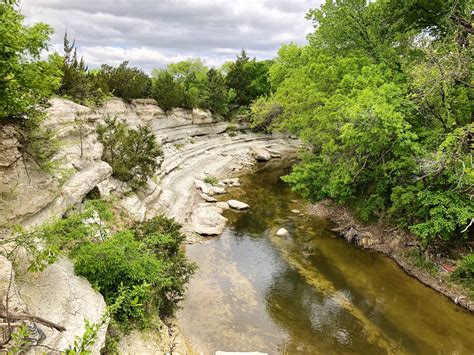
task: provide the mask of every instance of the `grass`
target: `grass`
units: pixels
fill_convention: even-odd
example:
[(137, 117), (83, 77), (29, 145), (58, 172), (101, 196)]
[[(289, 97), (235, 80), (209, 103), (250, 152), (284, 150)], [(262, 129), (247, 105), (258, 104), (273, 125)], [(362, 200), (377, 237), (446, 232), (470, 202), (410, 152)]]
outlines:
[(409, 249), (405, 254), (405, 255), (415, 266), (427, 271), (431, 274), (435, 274), (438, 270), (438, 268), (435, 263), (434, 263), (421, 254), (415, 249)]
[(202, 180), (206, 183), (210, 184), (214, 186), (218, 184), (219, 182), (219, 181), (216, 177), (209, 175), (207, 176)]

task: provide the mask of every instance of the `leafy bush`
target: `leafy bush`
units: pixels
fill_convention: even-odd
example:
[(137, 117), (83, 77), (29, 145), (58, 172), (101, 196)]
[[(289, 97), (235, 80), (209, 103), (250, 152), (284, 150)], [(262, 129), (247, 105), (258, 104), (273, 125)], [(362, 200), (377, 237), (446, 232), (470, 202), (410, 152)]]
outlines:
[(216, 177), (209, 175), (207, 176), (202, 180), (206, 183), (213, 185), (217, 185), (219, 182), (219, 181)]
[(474, 252), (463, 257), (459, 262), (454, 273), (454, 276), (461, 279), (474, 279)]
[(271, 130), (272, 126), (278, 118), (282, 115), (283, 111), (282, 107), (279, 103), (274, 101), (270, 98), (260, 97), (252, 103), (251, 107), (251, 111), (250, 122), (252, 128), (258, 131), (262, 131), (266, 132)]
[(105, 297), (107, 304), (114, 304), (120, 297), (120, 307), (115, 314), (115, 318), (119, 321), (124, 322), (130, 321), (139, 325), (146, 325), (151, 310), (156, 310), (161, 314), (169, 315), (175, 311), (178, 303), (182, 297), (185, 289), (185, 285), (194, 271), (194, 265), (187, 261), (178, 246), (184, 237), (179, 230), (179, 225), (164, 217), (157, 217), (150, 221), (135, 227), (135, 229), (118, 233), (110, 237), (101, 243), (87, 243), (81, 246), (73, 253), (76, 273), (87, 278)]
[(27, 231), (18, 226), (15, 229), (14, 234), (11, 238), (4, 240), (4, 244), (9, 245), (6, 257), (10, 260), (15, 260), (18, 251), (23, 250), (27, 253), (29, 261), (28, 271), (41, 271), (48, 265), (54, 263), (60, 255), (68, 252), (73, 249), (78, 245), (87, 241), (96, 240), (100, 240), (106, 235), (104, 222), (113, 219), (108, 204), (101, 200), (90, 200), (85, 204), (81, 210), (70, 213), (67, 217), (52, 220), (31, 231)]
[(160, 165), (158, 158), (162, 156), (162, 152), (157, 142), (155, 136), (147, 126), (140, 126), (135, 130), (127, 130), (126, 127), (115, 118), (105, 117), (103, 125), (99, 125), (97, 129), (99, 140), (104, 146), (102, 159), (110, 164), (113, 168), (114, 176), (123, 181), (126, 181), (133, 188), (139, 188), (145, 186), (148, 179), (156, 172)]

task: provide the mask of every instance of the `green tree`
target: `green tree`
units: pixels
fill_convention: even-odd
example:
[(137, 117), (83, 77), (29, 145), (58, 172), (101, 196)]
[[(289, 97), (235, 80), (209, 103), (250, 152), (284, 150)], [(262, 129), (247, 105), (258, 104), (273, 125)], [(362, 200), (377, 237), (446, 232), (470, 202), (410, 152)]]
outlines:
[(110, 164), (113, 170), (114, 176), (121, 180), (126, 181), (132, 188), (136, 189), (145, 186), (149, 178), (151, 178), (160, 166), (159, 158), (162, 156), (162, 152), (151, 129), (146, 126), (140, 126), (136, 129), (129, 130), (115, 118), (105, 116), (103, 125), (98, 126), (97, 130), (100, 143), (104, 144), (104, 149), (102, 159)]
[(150, 95), (151, 87), (151, 80), (141, 69), (134, 67), (128, 67), (128, 61), (125, 61), (118, 66), (114, 67), (107, 65), (102, 65), (99, 76), (102, 76), (107, 86), (108, 91), (112, 94), (126, 101), (131, 101), (132, 99), (145, 98)]
[(53, 32), (51, 27), (43, 23), (27, 26), (23, 24), (24, 18), (17, 8), (14, 1), (10, 2), (0, 2), (0, 110), (0, 123), (10, 122), (19, 124), (30, 129), (36, 129), (41, 118), (41, 109), (53, 92), (59, 86), (60, 73), (54, 62), (40, 60), (40, 53), (47, 48), (49, 37)]
[(170, 110), (177, 107), (183, 107), (185, 103), (185, 91), (183, 85), (175, 81), (172, 75), (168, 71), (164, 70), (154, 70), (152, 74), (152, 96), (157, 102), (160, 107), (166, 111)]
[(473, 54), (469, 42), (472, 31), (465, 21), (471, 16), (467, 1), (433, 1), (415, 0), (408, 2), (385, 0), (373, 2), (350, 0), (346, 1), (327, 1), (318, 9), (310, 10), (308, 17), (314, 21), (315, 31), (309, 36), (310, 44), (302, 48), (292, 44), (282, 47), (269, 72), (274, 94), (267, 99), (260, 99), (253, 105), (254, 125), (265, 124), (273, 106), (281, 108), (272, 126), (298, 134), (308, 147), (301, 155), (302, 160), (285, 179), (298, 191), (314, 201), (328, 197), (349, 204), (364, 218), (379, 218), (388, 215), (399, 224), (407, 227), (426, 242), (468, 238), (474, 213), (472, 144), (473, 90), (472, 82)]
[(59, 92), (60, 95), (71, 98), (81, 104), (86, 104), (92, 90), (91, 83), (88, 76), (88, 69), (83, 58), (78, 59), (77, 50), (75, 47), (75, 41), (70, 42), (67, 36), (67, 30), (64, 35), (63, 48), (64, 52), (62, 70), (63, 75)]
[(213, 68), (211, 68), (207, 74), (207, 81), (206, 86), (207, 94), (205, 98), (204, 107), (210, 109), (214, 113), (220, 115), (225, 115), (228, 113), (229, 105), (229, 100), (230, 96), (227, 88), (224, 76), (220, 72)]

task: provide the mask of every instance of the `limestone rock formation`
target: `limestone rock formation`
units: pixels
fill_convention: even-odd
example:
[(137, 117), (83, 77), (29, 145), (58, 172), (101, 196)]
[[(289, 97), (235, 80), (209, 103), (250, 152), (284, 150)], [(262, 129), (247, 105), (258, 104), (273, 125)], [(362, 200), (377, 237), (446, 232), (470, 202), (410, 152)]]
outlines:
[[(60, 333), (42, 325), (38, 325), (46, 336), (42, 344), (61, 351), (65, 349), (74, 342), (76, 336), (82, 336), (85, 330), (84, 319), (88, 319), (92, 323), (99, 323), (106, 309), (106, 305), (101, 294), (94, 290), (86, 279), (75, 275), (72, 264), (69, 260), (62, 259), (46, 268), (43, 272), (30, 273), (16, 281), (22, 299), (28, 306), (29, 313), (42, 317), (65, 327), (67, 331)], [(90, 350), (95, 354), (99, 353), (105, 342), (106, 323), (99, 332), (97, 340)], [(33, 352), (44, 353), (44, 348), (39, 348)]]

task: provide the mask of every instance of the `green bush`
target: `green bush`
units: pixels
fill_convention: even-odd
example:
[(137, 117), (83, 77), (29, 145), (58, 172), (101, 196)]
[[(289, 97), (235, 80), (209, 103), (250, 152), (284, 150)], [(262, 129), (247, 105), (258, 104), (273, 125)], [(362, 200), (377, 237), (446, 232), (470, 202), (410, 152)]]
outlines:
[(183, 86), (175, 81), (172, 75), (165, 70), (158, 71), (154, 71), (153, 75), (151, 92), (152, 96), (163, 110), (168, 111), (172, 109), (172, 108), (183, 107), (185, 103), (185, 90)]
[(219, 180), (214, 176), (209, 175), (207, 176), (203, 179), (204, 182), (215, 186), (216, 185), (219, 183)]
[(156, 217), (150, 221), (136, 226), (131, 230), (118, 233), (99, 243), (86, 243), (75, 250), (73, 254), (76, 273), (87, 278), (103, 295), (107, 304), (114, 304), (119, 300), (120, 307), (115, 314), (115, 318), (121, 322), (129, 322), (145, 326), (153, 309), (164, 315), (173, 314), (184, 293), (185, 286), (193, 272), (195, 266), (188, 262), (179, 249), (179, 245), (184, 237), (179, 230), (180, 226), (171, 220), (164, 217)]
[(155, 136), (147, 126), (140, 126), (135, 130), (127, 130), (124, 124), (118, 122), (116, 118), (104, 117), (104, 125), (99, 125), (97, 129), (99, 140), (104, 146), (102, 159), (107, 162), (112, 166), (114, 176), (123, 181), (127, 182), (132, 188), (136, 189), (145, 186), (148, 180), (159, 168), (161, 163), (157, 160), (163, 154), (156, 140)]
[(454, 273), (454, 276), (461, 279), (474, 279), (474, 252), (463, 257), (459, 262)]

